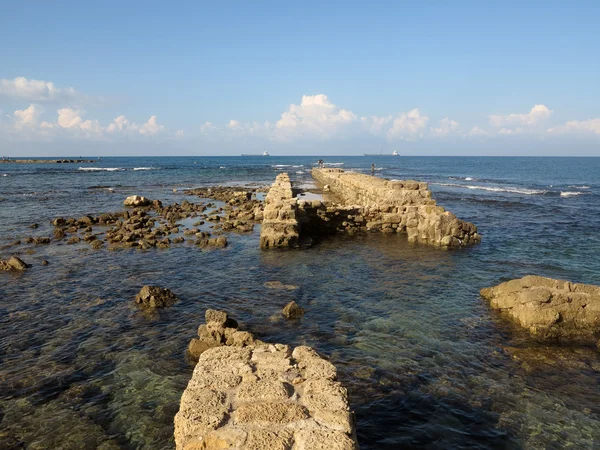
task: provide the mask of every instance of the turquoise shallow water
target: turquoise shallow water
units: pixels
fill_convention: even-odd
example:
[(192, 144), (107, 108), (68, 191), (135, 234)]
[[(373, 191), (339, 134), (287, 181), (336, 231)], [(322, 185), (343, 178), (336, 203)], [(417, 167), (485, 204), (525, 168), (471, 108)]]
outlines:
[[(183, 352), (208, 307), (225, 308), (248, 329), (268, 341), (312, 345), (332, 358), (349, 390), (358, 421), (359, 440), (363, 449), (432, 448), (596, 448), (600, 439), (600, 358), (596, 348), (549, 347), (532, 342), (524, 333), (490, 310), (478, 296), (479, 288), (531, 273), (600, 285), (600, 158), (508, 158), (330, 157), (325, 162), (368, 173), (373, 161), (380, 177), (429, 181), (438, 203), (478, 226), (483, 237), (482, 245), (451, 252), (408, 244), (402, 235), (374, 235), (331, 238), (306, 251), (262, 252), (258, 249), (259, 226), (250, 236), (230, 235), (227, 250), (208, 252), (184, 246), (167, 250), (92, 251), (86, 244), (38, 246), (23, 258), (35, 265), (23, 275), (0, 273), (0, 448), (89, 448), (156, 449), (172, 447), (172, 419), (193, 367)], [(183, 188), (217, 184), (268, 184), (283, 169), (300, 183), (309, 183), (307, 171), (317, 158), (298, 157), (236, 158), (115, 158), (80, 167), (112, 170), (79, 170), (80, 166), (0, 165), (0, 245), (31, 235), (50, 235), (52, 218), (120, 210), (124, 196), (136, 193), (167, 202), (184, 200)], [(131, 301), (143, 284), (159, 284), (175, 291), (182, 302), (154, 315), (143, 314)], [(276, 313), (292, 299), (306, 308), (308, 314), (299, 322), (280, 321)], [(295, 291), (269, 290), (263, 283), (276, 280), (299, 286)], [(48, 258), (50, 266), (38, 264)]]

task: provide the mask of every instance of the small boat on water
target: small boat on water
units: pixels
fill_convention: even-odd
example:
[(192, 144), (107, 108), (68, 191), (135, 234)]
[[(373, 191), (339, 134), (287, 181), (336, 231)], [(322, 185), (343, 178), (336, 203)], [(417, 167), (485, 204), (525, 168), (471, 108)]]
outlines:
[(262, 155), (263, 156), (270, 156), (268, 152), (265, 150)]

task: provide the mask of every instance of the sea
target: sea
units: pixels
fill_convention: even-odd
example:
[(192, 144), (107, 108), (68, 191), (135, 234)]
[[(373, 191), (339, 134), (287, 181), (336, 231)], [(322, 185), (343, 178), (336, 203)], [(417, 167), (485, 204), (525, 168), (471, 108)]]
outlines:
[[(173, 449), (173, 419), (195, 363), (186, 357), (186, 345), (195, 336), (207, 308), (223, 309), (240, 322), (241, 327), (267, 342), (312, 346), (338, 366), (339, 378), (348, 389), (361, 449), (600, 449), (600, 353), (598, 348), (539, 342), (487, 305), (478, 290), (529, 274), (600, 285), (600, 158), (344, 156), (251, 156), (247, 157), (107, 157), (90, 164), (0, 164), (0, 257), (5, 258), (16, 252), (33, 267), (23, 273), (0, 272), (0, 449)], [(124, 197), (137, 194), (168, 203), (199, 200), (184, 194), (187, 188), (218, 185), (266, 186), (281, 172), (288, 172), (297, 185), (311, 189), (310, 169), (322, 158), (327, 166), (362, 172), (389, 179), (411, 179), (428, 182), (437, 203), (478, 227), (483, 240), (480, 245), (449, 251), (407, 242), (405, 236), (394, 234), (339, 235), (324, 239), (307, 250), (260, 251), (258, 225), (251, 234), (228, 234), (229, 247), (209, 252), (187, 244), (165, 249), (92, 250), (86, 243), (6, 246), (29, 236), (52, 236), (51, 219), (122, 211)], [(144, 284), (167, 286), (181, 299), (175, 306), (150, 313), (139, 309), (133, 299)], [(307, 310), (301, 321), (282, 320), (280, 310), (292, 299)], [(264, 285), (271, 280), (298, 286), (295, 290), (273, 290)]]

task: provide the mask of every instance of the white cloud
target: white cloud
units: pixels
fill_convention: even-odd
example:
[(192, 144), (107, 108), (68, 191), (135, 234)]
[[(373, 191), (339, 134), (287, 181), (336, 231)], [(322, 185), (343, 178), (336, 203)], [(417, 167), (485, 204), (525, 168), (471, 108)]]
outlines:
[(36, 133), (47, 137), (59, 133), (68, 133), (72, 136), (101, 138), (110, 135), (121, 134), (151, 136), (157, 135), (165, 130), (164, 126), (158, 123), (157, 116), (151, 116), (148, 121), (142, 124), (137, 124), (130, 121), (123, 115), (116, 117), (108, 126), (103, 127), (98, 120), (84, 119), (85, 111), (79, 109), (66, 107), (57, 109), (57, 116), (55, 121), (42, 121), (38, 126), (38, 121), (41, 111), (39, 107), (32, 104), (27, 109), (14, 111), (13, 130), (27, 133), (26, 138), (35, 137)]
[(32, 103), (29, 107), (23, 110), (18, 110), (13, 113), (15, 120), (15, 127), (18, 128), (29, 127), (33, 127), (37, 125), (41, 112), (41, 108), (33, 104)]
[(69, 102), (82, 99), (83, 95), (71, 87), (65, 88), (57, 88), (53, 82), (38, 80), (31, 80), (24, 77), (17, 77), (13, 79), (0, 79), (0, 97), (6, 97), (27, 100), (33, 102)]
[(418, 109), (414, 109), (406, 113), (403, 113), (393, 121), (392, 126), (388, 131), (387, 134), (389, 138), (414, 138), (422, 135), (422, 132), (425, 128), (429, 119), (427, 116), (422, 116)]
[(445, 137), (449, 135), (454, 134), (460, 130), (460, 124), (456, 121), (452, 120), (446, 117), (439, 121), (439, 125), (437, 128), (431, 127), (431, 134), (435, 136), (441, 137)]
[(600, 135), (600, 118), (591, 119), (582, 121), (575, 120), (566, 122), (565, 124), (560, 126), (549, 128), (547, 130), (548, 133), (563, 134), (595, 134)]
[(488, 136), (489, 134), (488, 132), (476, 126), (474, 126), (467, 134), (467, 136), (478, 136), (480, 137), (484, 136)]
[(389, 123), (393, 121), (392, 114), (384, 117), (371, 116), (369, 117), (361, 117), (361, 122), (364, 128), (369, 132), (373, 134), (380, 134), (384, 128), (386, 128)]
[(492, 126), (499, 127), (524, 126), (533, 126), (547, 119), (552, 115), (553, 111), (543, 104), (533, 105), (529, 113), (523, 114), (495, 115), (489, 115), (489, 122)]
[[(300, 105), (291, 104), (288, 110), (282, 113), (281, 118), (274, 124), (273, 137), (278, 140), (287, 140), (300, 137), (314, 137), (326, 139), (332, 137), (342, 131), (345, 127), (353, 122), (357, 119), (355, 114), (348, 110), (340, 108), (331, 102), (325, 94), (319, 94), (315, 95), (303, 95)], [(262, 126), (268, 130), (270, 124), (267, 122)]]
[(201, 124), (200, 131), (203, 133), (207, 133), (216, 130), (217, 127), (212, 123), (207, 121), (202, 126)]

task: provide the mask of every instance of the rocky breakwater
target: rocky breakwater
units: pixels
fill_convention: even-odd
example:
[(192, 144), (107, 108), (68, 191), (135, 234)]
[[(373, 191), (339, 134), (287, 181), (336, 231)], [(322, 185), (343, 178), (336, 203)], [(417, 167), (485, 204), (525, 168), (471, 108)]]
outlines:
[(200, 340), (210, 340), (212, 346), (202, 350), (190, 381), (182, 396), (179, 411), (175, 417), (175, 440), (177, 450), (200, 450), (229, 449), (264, 450), (269, 449), (292, 450), (349, 450), (358, 449), (355, 433), (353, 415), (349, 408), (347, 391), (337, 380), (336, 368), (309, 347), (300, 346), (293, 349), (286, 345), (264, 343), (254, 339), (250, 333), (238, 331), (236, 322), (230, 320), (224, 312), (209, 310), (206, 314), (207, 324), (200, 327)]
[(297, 216), (297, 199), (294, 197), (290, 179), (287, 173), (282, 173), (277, 176), (266, 197), (264, 202), (263, 221), (261, 230), (260, 243), (261, 248), (278, 248), (293, 247), (298, 245), (300, 231)]
[(573, 283), (565, 280), (559, 280), (537, 276), (527, 276), (522, 278), (508, 281), (493, 287), (485, 288), (480, 291), (482, 297), (489, 301), (492, 308), (499, 309), (525, 328), (533, 335), (543, 338), (559, 339), (583, 343), (590, 342), (596, 342), (600, 336), (600, 286)]
[(401, 181), (394, 181), (352, 172), (346, 172), (341, 169), (319, 168), (312, 171), (313, 176), (340, 204), (324, 205), (328, 215), (338, 216), (342, 213), (348, 216), (343, 218), (345, 228), (363, 231), (403, 232), (407, 234), (408, 240), (446, 248), (464, 246), (480, 242), (480, 237), (474, 224), (460, 220), (455, 215), (436, 204), (426, 183), (409, 180)]

